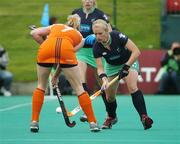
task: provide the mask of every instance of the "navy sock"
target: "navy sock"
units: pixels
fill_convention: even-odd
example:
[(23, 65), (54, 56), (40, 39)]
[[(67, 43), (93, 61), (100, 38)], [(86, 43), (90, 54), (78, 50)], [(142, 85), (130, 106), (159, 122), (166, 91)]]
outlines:
[(115, 118), (116, 116), (117, 103), (116, 100), (112, 102), (109, 102), (107, 101), (105, 92), (103, 92), (102, 95), (103, 100), (106, 108), (106, 112), (107, 112), (109, 117)]
[(132, 99), (134, 106), (136, 109), (140, 117), (144, 114), (147, 115), (146, 105), (144, 99), (142, 92), (139, 90), (137, 90), (137, 91), (131, 94), (132, 98)]

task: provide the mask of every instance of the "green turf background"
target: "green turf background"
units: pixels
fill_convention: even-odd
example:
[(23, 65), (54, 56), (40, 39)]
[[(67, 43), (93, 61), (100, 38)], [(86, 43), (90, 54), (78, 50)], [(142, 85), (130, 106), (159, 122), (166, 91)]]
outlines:
[[(9, 53), (10, 61), (8, 68), (14, 75), (14, 81), (28, 82), (36, 80), (36, 56), (38, 48), (38, 44), (33, 41), (29, 34), (30, 30), (28, 28), (29, 25), (34, 24), (41, 27), (40, 21), (45, 3), (49, 3), (49, 16), (57, 16), (60, 23), (66, 22), (66, 17), (71, 13), (73, 9), (81, 7), (81, 0), (22, 0), (0, 0), (0, 45), (3, 45), (8, 52)], [(117, 26), (121, 31), (129, 36), (137, 45), (141, 49), (160, 49), (160, 14), (161, 0), (117, 0)], [(111, 23), (113, 20), (113, 0), (97, 0), (98, 4), (98, 7), (107, 13), (111, 15)]]

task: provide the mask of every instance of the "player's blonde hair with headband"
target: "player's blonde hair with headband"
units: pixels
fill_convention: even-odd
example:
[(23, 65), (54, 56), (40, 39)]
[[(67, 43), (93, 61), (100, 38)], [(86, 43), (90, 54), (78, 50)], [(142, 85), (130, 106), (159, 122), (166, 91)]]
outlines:
[(106, 33), (107, 31), (108, 33), (109, 28), (107, 22), (101, 19), (99, 19), (93, 22), (93, 29), (95, 27), (99, 27), (104, 29)]
[(73, 14), (75, 15), (69, 15), (67, 18), (67, 25), (73, 28), (78, 29), (80, 28), (80, 25), (81, 19), (78, 14)]

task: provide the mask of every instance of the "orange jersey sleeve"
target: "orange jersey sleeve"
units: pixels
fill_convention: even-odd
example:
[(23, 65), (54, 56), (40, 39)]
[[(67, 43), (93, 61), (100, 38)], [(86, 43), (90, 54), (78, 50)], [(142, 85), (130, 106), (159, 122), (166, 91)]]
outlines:
[(73, 28), (63, 24), (55, 24), (51, 26), (51, 31), (49, 37), (54, 37), (65, 38), (69, 40), (70, 40), (70, 41), (74, 47), (75, 46), (78, 45), (81, 41), (82, 40), (82, 36), (80, 32), (75, 29), (73, 29)]

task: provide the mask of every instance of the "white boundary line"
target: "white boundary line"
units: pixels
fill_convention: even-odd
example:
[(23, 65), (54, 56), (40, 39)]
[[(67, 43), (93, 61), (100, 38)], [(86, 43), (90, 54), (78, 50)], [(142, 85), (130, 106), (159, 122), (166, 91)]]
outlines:
[(170, 144), (174, 144), (172, 143), (178, 144), (176, 143), (180, 142), (179, 140), (170, 139), (166, 140), (154, 140), (150, 139), (144, 140), (136, 140), (138, 139), (126, 140), (128, 139), (120, 140), (121, 139), (116, 140), (110, 139), (112, 140), (102, 139), (93, 139), (95, 140), (91, 139), (5, 139), (7, 140), (3, 139), (5, 140), (0, 140), (0, 141), (4, 142), (2, 141), (7, 142), (21, 141), (28, 142), (26, 141), (33, 142), (48, 142), (46, 141), (53, 142), (111, 142), (115, 143), (114, 142), (118, 143), (119, 142), (123, 143), (128, 142), (134, 142), (138, 143), (136, 142), (145, 143), (149, 143), (151, 144), (155, 142), (161, 143), (163, 142), (165, 144), (165, 143)]
[(0, 109), (0, 112), (8, 111), (11, 110), (23, 107), (31, 105), (31, 103), (26, 103), (22, 104), (19, 104), (12, 106)]
[[(18, 104), (4, 108), (1, 108), (0, 111), (1, 112), (13, 110), (19, 108), (31, 105), (32, 103), (31, 102), (29, 103)], [(56, 97), (53, 97), (45, 96), (45, 101), (43, 102), (45, 102), (56, 99)]]

